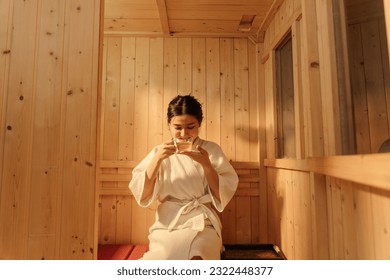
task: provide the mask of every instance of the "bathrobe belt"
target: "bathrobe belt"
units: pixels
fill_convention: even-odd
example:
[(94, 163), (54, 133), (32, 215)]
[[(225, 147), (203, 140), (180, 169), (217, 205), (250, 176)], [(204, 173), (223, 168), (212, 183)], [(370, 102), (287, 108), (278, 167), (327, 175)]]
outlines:
[[(187, 201), (174, 200), (170, 199), (169, 202), (174, 202), (182, 205), (178, 212), (174, 218), (170, 223), (167, 230), (171, 231), (175, 229), (188, 228), (198, 231), (203, 231), (205, 224), (205, 219), (208, 218), (213, 226), (217, 232), (220, 237), (221, 233), (220, 223), (214, 212), (206, 205), (212, 202), (210, 195), (207, 194), (202, 197)], [(181, 216), (189, 213), (196, 209), (201, 209), (202, 212), (198, 215), (192, 217), (182, 225), (176, 226)]]

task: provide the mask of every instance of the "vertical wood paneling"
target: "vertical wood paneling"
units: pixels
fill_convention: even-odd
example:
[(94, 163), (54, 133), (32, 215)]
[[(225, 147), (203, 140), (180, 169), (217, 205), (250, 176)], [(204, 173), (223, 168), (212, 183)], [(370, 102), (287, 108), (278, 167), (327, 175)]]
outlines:
[(248, 56), (247, 39), (235, 39), (234, 44), (235, 82), (235, 112), (236, 142), (236, 159), (241, 161), (250, 159), (250, 151), (247, 143), (250, 143), (249, 133), (250, 125), (248, 128), (249, 120), (249, 77), (248, 73), (249, 69), (248, 60)]
[(20, 258), (26, 255), (26, 248), (28, 235), (29, 203), (31, 172), (32, 125), (35, 96), (35, 82), (34, 77), (36, 50), (37, 22), (37, 12), (38, 6), (36, 2), (15, 2), (13, 8), (19, 12), (13, 13), (12, 24), (13, 28), (9, 73), (7, 74), (8, 82), (6, 110), (5, 120), (6, 126), (5, 138), (2, 156), (2, 160), (5, 164), (1, 180), (2, 190), (0, 206), (1, 231), (0, 235), (9, 240), (2, 240), (0, 248), (3, 258)]
[(220, 50), (219, 39), (213, 38), (206, 38), (206, 65), (207, 69), (206, 90), (206, 103), (204, 107), (204, 113), (207, 117), (206, 121), (207, 125), (206, 130), (206, 135), (207, 139), (219, 143), (220, 141), (220, 112), (221, 108), (220, 99)]
[(192, 83), (192, 40), (189, 38), (179, 38), (178, 41), (178, 67), (177, 65), (178, 71), (178, 93), (183, 94), (187, 94), (191, 93)]
[[(121, 45), (120, 78), (120, 96), (119, 103), (116, 105), (119, 110), (119, 160), (129, 160), (133, 158), (134, 152), (134, 141), (128, 141), (128, 139), (134, 139), (134, 107), (129, 105), (134, 103), (135, 93), (135, 75), (134, 77), (135, 69), (135, 38), (122, 38), (121, 42), (122, 46)], [(122, 104), (126, 104), (128, 106), (122, 106)], [(107, 90), (106, 88), (103, 92)]]
[(258, 51), (256, 45), (252, 44), (249, 41), (247, 45), (248, 65), (248, 104), (249, 126), (249, 158), (246, 160), (253, 161), (259, 161), (259, 123), (258, 108), (259, 104), (258, 97), (258, 87), (259, 83), (258, 78), (258, 70), (259, 58)]
[[(166, 115), (166, 104), (163, 104), (163, 87), (164, 83), (163, 68), (163, 39), (161, 38), (151, 39), (150, 46), (150, 80), (149, 103), (149, 110), (148, 123), (149, 132), (148, 147), (149, 151), (153, 147), (163, 142), (163, 130), (167, 130)], [(128, 143), (128, 141), (124, 140)]]
[[(266, 157), (266, 139), (265, 116), (266, 109), (265, 106), (265, 68), (264, 64), (257, 63), (257, 92), (258, 92), (257, 96), (258, 100), (257, 104), (258, 118), (258, 125), (257, 129), (258, 141), (258, 151), (260, 167), (259, 170), (259, 177), (264, 179), (259, 181), (259, 187), (260, 191), (259, 196), (259, 204), (260, 208), (259, 219), (260, 231), (259, 236), (260, 242), (268, 242), (267, 232), (268, 230), (268, 196), (267, 177), (267, 173), (266, 169), (264, 165), (264, 160)], [(263, 52), (264, 48), (264, 44), (257, 44), (257, 50), (259, 58)]]
[[(61, 109), (61, 99), (62, 65), (62, 51), (63, 47), (60, 43), (63, 36), (62, 23), (64, 19), (64, 7), (62, 2), (42, 1), (39, 7), (41, 20), (39, 21), (37, 39), (37, 55), (38, 59), (36, 63), (36, 92), (33, 127), (33, 140), (32, 160), (34, 164), (32, 168), (31, 186), (35, 186), (30, 198), (30, 212), (28, 258), (46, 258), (51, 259), (55, 258), (55, 244), (56, 222), (57, 215), (56, 208), (58, 193), (57, 179), (59, 172), (57, 164), (60, 146), (56, 139), (60, 133)], [(54, 209), (48, 213), (47, 209)]]
[(94, 234), (95, 177), (96, 133), (97, 79), (98, 41), (98, 27), (100, 3), (91, 0), (89, 1), (67, 1), (65, 21), (65, 34), (64, 42), (66, 58), (64, 65), (63, 78), (66, 82), (63, 86), (63, 90), (66, 94), (66, 98), (62, 99), (63, 107), (62, 147), (63, 157), (61, 167), (61, 218), (58, 222), (61, 226), (61, 235), (57, 241), (58, 253), (61, 257), (71, 259), (89, 259), (93, 258), (95, 242), (93, 238)]
[(113, 160), (118, 158), (119, 130), (120, 95), (121, 75), (121, 48), (122, 44), (120, 38), (110, 38), (107, 42), (107, 53), (106, 74), (107, 72), (105, 89), (106, 91), (104, 112), (105, 116), (104, 121), (104, 136), (103, 141), (104, 145), (103, 156), (106, 159)]
[(145, 38), (136, 38), (135, 45), (136, 52), (135, 79), (135, 93), (134, 104), (136, 104), (134, 112), (134, 131), (136, 136), (134, 139), (134, 160), (141, 160), (148, 151), (148, 143), (147, 139), (148, 127), (145, 121), (148, 120), (149, 110), (149, 94), (148, 96), (149, 88), (150, 54), (149, 56), (150, 48), (149, 39)]
[[(125, 174), (130, 171), (123, 168), (127, 162), (138, 162), (156, 145), (170, 138), (166, 120), (166, 105), (177, 94), (186, 94), (190, 92), (179, 92), (186, 89), (196, 96), (203, 105), (204, 117), (200, 137), (207, 138), (220, 144), (229, 159), (236, 160), (237, 154), (242, 160), (256, 162), (258, 158), (257, 107), (257, 68), (256, 61), (248, 61), (250, 57), (255, 60), (257, 56), (255, 46), (247, 40), (239, 39), (235, 44), (235, 39), (199, 38), (150, 38), (108, 37), (103, 55), (103, 79), (101, 112), (102, 124), (100, 134), (105, 140), (102, 145), (114, 145), (119, 142), (119, 147), (103, 147), (101, 160), (110, 162), (109, 167), (104, 167), (101, 172), (108, 175)], [(128, 182), (99, 182), (99, 188), (104, 189), (104, 195), (100, 196), (100, 208), (99, 243), (133, 242), (147, 244), (148, 228), (153, 224), (156, 205), (146, 209), (139, 207), (132, 196), (127, 196), (123, 190), (127, 188)], [(260, 198), (258, 194), (259, 182), (240, 182), (240, 187), (243, 191), (239, 196), (235, 197), (220, 216), (224, 224), (223, 235), (227, 243), (258, 243), (261, 235), (265, 242), (267, 226), (260, 223), (268, 218), (258, 216), (266, 214), (266, 205), (259, 205)], [(115, 118), (110, 117), (112, 109), (108, 103), (113, 95), (121, 100), (115, 110)], [(241, 169), (237, 171), (244, 176), (258, 177), (258, 169)], [(110, 40), (117, 42), (122, 46), (114, 46), (114, 57), (110, 51)], [(109, 139), (111, 132), (120, 137), (116, 140)], [(116, 119), (110, 124), (113, 128), (106, 128), (110, 119)], [(250, 67), (255, 73), (249, 73)], [(266, 201), (266, 197), (261, 197), (262, 201)], [(237, 142), (241, 143), (237, 149)]]
[[(205, 38), (193, 38), (192, 41), (192, 93), (199, 101), (202, 105), (205, 111), (206, 89), (206, 81), (207, 77), (206, 68), (206, 42)], [(199, 136), (202, 138), (206, 138), (207, 122), (203, 120), (201, 127)]]
[(94, 221), (96, 129), (98, 39), (98, 25), (100, 4), (95, 1), (44, 1), (1, 1), (0, 35), (1, 39), (0, 78), (1, 126), (7, 128), (0, 135), (1, 164), (0, 225), (0, 259), (91, 259), (94, 255)]
[(375, 259), (374, 242), (375, 242), (372, 229), (373, 229), (373, 217), (371, 196), (369, 187), (361, 185), (355, 185), (354, 196), (355, 206), (354, 204), (356, 226), (355, 230), (356, 234), (356, 239), (357, 243), (355, 244), (357, 252), (357, 259)]
[[(236, 159), (235, 148), (235, 114), (231, 114), (235, 111), (235, 100), (234, 93), (235, 95), (234, 74), (234, 61), (231, 59), (221, 59), (220, 65), (221, 69), (221, 138), (221, 146), (226, 155), (231, 159), (234, 160)], [(233, 39), (221, 39), (220, 42), (221, 57), (226, 58), (230, 58), (234, 57), (233, 43)]]
[[(163, 102), (164, 106), (163, 111), (166, 114), (167, 107), (169, 102), (178, 94), (179, 94), (178, 89), (178, 68), (177, 64), (178, 58), (177, 59), (178, 53), (178, 43), (176, 38), (169, 38), (164, 40), (164, 74), (163, 72), (164, 80)], [(168, 129), (163, 129), (163, 139), (170, 139), (170, 134)], [(166, 122), (166, 116), (165, 118), (165, 124)]]

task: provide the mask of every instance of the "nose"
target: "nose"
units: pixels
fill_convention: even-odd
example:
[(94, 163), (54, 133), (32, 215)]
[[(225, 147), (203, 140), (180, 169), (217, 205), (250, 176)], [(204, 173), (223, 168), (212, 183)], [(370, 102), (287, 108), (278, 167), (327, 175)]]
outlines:
[(187, 135), (186, 133), (186, 129), (184, 127), (182, 130), (181, 128), (180, 135), (182, 137), (183, 137)]

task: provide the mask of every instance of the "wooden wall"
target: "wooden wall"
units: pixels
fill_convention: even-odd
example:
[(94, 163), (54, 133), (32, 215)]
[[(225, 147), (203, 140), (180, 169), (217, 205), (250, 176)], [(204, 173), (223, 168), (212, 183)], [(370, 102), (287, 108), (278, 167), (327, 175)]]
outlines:
[[(333, 13), (346, 13), (339, 1), (284, 0), (266, 32), (261, 66), (265, 75), (265, 107), (267, 166), (268, 210), (268, 241), (278, 244), (289, 259), (388, 259), (390, 250), (390, 237), (388, 233), (390, 219), (390, 176), (388, 172), (390, 161), (390, 154), (362, 154), (361, 148), (358, 155), (342, 155), (349, 151), (354, 151), (353, 143), (348, 136), (354, 138), (352, 129), (364, 111), (366, 128), (370, 131), (376, 130), (380, 133), (388, 135), (388, 93), (387, 95), (388, 61), (385, 47), (384, 26), (379, 20), (373, 24), (369, 21), (360, 24), (354, 38), (362, 39), (362, 32), (366, 28), (365, 40), (358, 44), (351, 44), (352, 54), (362, 54), (362, 47), (365, 55), (364, 66), (359, 60), (359, 73), (365, 77), (349, 79), (348, 73), (344, 73), (338, 68), (348, 51), (345, 40), (347, 28), (343, 30), (334, 27), (339, 21), (333, 21)], [(292, 33), (293, 43), (294, 94), (296, 131), (296, 158), (277, 159), (276, 155), (275, 132), (276, 105), (275, 96), (275, 49), (288, 32)], [(372, 144), (364, 152), (375, 152), (381, 139), (386, 136), (373, 136), (377, 140), (373, 141), (366, 134), (361, 136), (356, 129), (356, 142), (365, 141)], [(369, 104), (373, 119), (382, 119), (368, 122), (367, 112), (362, 109), (360, 113), (354, 114), (353, 106), (361, 106), (358, 102)], [(363, 92), (364, 99), (356, 100), (354, 88), (363, 84), (367, 90)], [(372, 69), (374, 63), (383, 67), (381, 71)], [(350, 83), (354, 95), (350, 94), (351, 90), (346, 86)], [(353, 65), (357, 62), (349, 61)], [(350, 25), (349, 30), (355, 27)]]
[(96, 129), (99, 25), (100, 1), (86, 0), (71, 0), (14, 1), (6, 0), (0, 2), (0, 156), (0, 259), (93, 259), (96, 254), (94, 233)]
[(157, 38), (106, 36), (104, 40), (103, 67), (103, 84), (100, 120), (99, 157), (99, 174), (98, 178), (100, 202), (99, 206), (99, 243), (147, 243), (148, 229), (154, 220), (155, 207), (143, 209), (136, 204), (128, 189), (129, 182), (132, 168), (156, 145), (170, 138), (166, 118), (167, 103), (176, 95), (192, 93), (203, 105), (205, 118), (201, 128), (200, 137), (219, 143), (240, 174), (241, 180), (237, 194), (222, 215), (224, 241), (228, 243), (257, 243), (266, 239), (266, 199), (263, 176), (259, 172), (259, 134), (257, 88), (257, 70), (258, 51), (256, 45), (246, 39), (210, 38)]
[[(388, 54), (385, 49), (383, 18), (377, 14), (380, 1), (361, 1), (349, 2), (357, 5), (345, 11), (340, 1), (276, 0), (267, 20), (267, 30), (262, 44), (243, 39), (209, 38), (180, 38), (104, 37), (102, 55), (102, 93), (98, 94), (99, 1), (64, 0), (18, 1), (0, 1), (0, 213), (0, 259), (90, 259), (96, 257), (96, 243), (147, 243), (147, 230), (154, 218), (154, 208), (142, 209), (135, 204), (127, 188), (132, 169), (154, 145), (169, 137), (165, 119), (166, 104), (175, 94), (192, 92), (204, 105), (206, 118), (200, 136), (220, 143), (240, 175), (240, 185), (237, 194), (221, 217), (225, 227), (223, 233), (225, 243), (274, 243), (279, 245), (289, 259), (390, 259), (390, 191), (390, 154), (375, 154), (379, 144), (389, 133)], [(290, 31), (292, 35), (296, 158), (276, 158), (276, 114), (275, 49)], [(349, 15), (348, 29), (332, 19), (335, 12)], [(348, 57), (347, 36), (352, 44), (353, 50)], [(347, 67), (348, 63), (351, 67), (351, 80)], [(363, 9), (358, 3), (368, 4)]]

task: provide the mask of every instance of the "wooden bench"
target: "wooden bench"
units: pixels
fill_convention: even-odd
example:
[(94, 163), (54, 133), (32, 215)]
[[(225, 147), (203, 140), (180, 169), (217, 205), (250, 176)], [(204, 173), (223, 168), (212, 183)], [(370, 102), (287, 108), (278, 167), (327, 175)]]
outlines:
[[(282, 251), (275, 245), (271, 244), (267, 244), (229, 245), (224, 245), (224, 250), (221, 256), (222, 260), (259, 260), (282, 260), (286, 259)], [(106, 244), (102, 245), (100, 244), (98, 248), (98, 260), (139, 260), (148, 250), (148, 245), (117, 244)]]
[(141, 258), (144, 254), (144, 253), (148, 251), (148, 245), (120, 244), (99, 244), (98, 249), (98, 260), (136, 260)]

